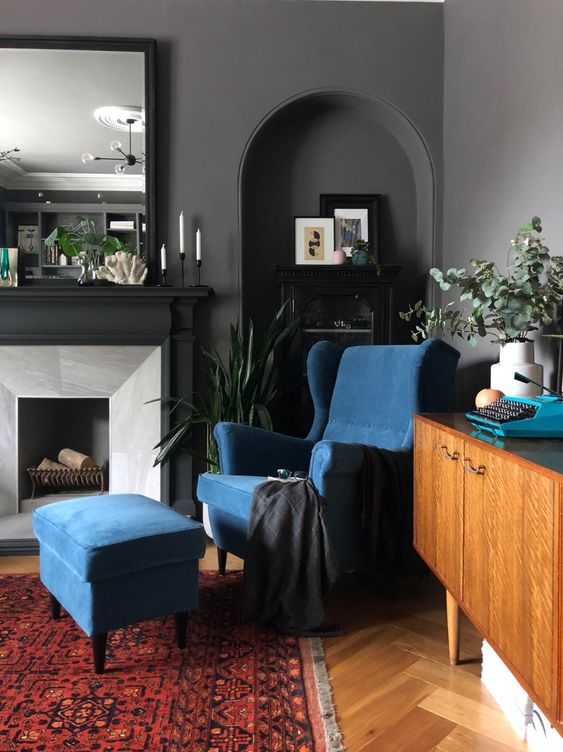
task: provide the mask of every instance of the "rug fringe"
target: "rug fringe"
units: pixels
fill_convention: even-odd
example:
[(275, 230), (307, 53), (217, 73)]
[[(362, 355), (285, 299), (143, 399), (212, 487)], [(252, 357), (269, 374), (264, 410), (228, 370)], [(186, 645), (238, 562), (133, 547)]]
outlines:
[(310, 638), (310, 645), (315, 681), (317, 689), (322, 719), (324, 724), (327, 747), (327, 752), (344, 752), (345, 748), (342, 741), (342, 735), (337, 724), (335, 707), (333, 703), (332, 690), (328, 673), (326, 666), (324, 650), (321, 638)]

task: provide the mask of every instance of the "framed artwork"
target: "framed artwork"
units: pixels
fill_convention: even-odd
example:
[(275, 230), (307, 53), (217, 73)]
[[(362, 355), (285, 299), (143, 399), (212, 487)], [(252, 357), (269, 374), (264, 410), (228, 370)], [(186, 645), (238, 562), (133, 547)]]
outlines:
[(344, 250), (347, 255), (351, 255), (351, 249), (357, 240), (362, 239), (370, 243), (370, 247), (378, 262), (381, 262), (381, 245), (380, 194), (320, 194), (320, 211), (321, 215), (334, 218), (335, 226), (335, 248)]
[(331, 264), (334, 247), (334, 218), (318, 217), (295, 217), (295, 264)]

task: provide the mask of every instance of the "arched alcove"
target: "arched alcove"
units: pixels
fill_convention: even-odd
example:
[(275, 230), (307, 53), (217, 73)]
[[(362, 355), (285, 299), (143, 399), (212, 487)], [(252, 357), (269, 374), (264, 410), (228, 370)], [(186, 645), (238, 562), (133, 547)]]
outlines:
[[(242, 159), (239, 180), (241, 272), (241, 301), (244, 317), (252, 316), (260, 332), (270, 319), (279, 302), (279, 292), (272, 269), (274, 264), (294, 264), (293, 216), (318, 216), (319, 196), (323, 193), (346, 194), (351, 193), (382, 194), (382, 237), (383, 263), (404, 265), (394, 307), (397, 311), (422, 295), (429, 267), (435, 263), (435, 189), (433, 167), (424, 141), (414, 125), (396, 108), (375, 97), (353, 92), (317, 91), (303, 94), (283, 104), (266, 117), (251, 136)], [(396, 315), (398, 341), (409, 336)]]

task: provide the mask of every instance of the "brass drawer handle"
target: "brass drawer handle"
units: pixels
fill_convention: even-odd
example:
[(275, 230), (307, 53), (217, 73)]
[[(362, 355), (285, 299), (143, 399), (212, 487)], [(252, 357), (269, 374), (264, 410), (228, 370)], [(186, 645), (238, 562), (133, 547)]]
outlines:
[(442, 456), (443, 457), (450, 460), (457, 460), (459, 457), (459, 453), (455, 450), (450, 453), (446, 445), (440, 445), (439, 450)]
[(477, 475), (485, 473), (485, 466), (479, 464), (476, 468), (472, 466), (469, 458), (464, 458), (463, 463), (464, 469), (468, 472), (472, 474), (477, 474)]

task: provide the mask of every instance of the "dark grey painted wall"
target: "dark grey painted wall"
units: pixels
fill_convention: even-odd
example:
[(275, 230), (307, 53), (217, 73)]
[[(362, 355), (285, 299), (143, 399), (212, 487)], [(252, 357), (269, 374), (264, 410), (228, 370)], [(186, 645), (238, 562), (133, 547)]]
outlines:
[[(542, 217), (546, 244), (557, 254), (563, 254), (563, 213), (561, 209), (563, 194), (563, 49), (561, 43), (563, 24), (563, 4), (557, 0), (445, 0), (444, 192), (444, 267), (465, 266), (471, 257), (489, 258), (505, 268), (509, 242), (520, 225), (536, 214)], [(467, 404), (478, 389), (488, 384), (487, 365), (498, 359), (497, 348), (483, 342), (475, 348), (464, 347), (458, 382), (460, 405)], [(544, 338), (536, 343), (536, 359), (543, 361), (548, 381), (553, 372), (554, 354)]]
[[(435, 3), (287, 2), (272, 0), (135, 0), (57, 0), (49, 3), (47, 12), (44, 0), (0, 0), (0, 26), (3, 34), (78, 34), (150, 37), (157, 39), (158, 203), (158, 243), (166, 241), (171, 252), (177, 245), (177, 215), (182, 208), (191, 226), (201, 225), (204, 241), (203, 281), (213, 286), (218, 295), (199, 309), (199, 330), (221, 343), (226, 337), (229, 322), (237, 318), (239, 307), (239, 244), (238, 177), (243, 150), (256, 126), (275, 108), (302, 91), (330, 88), (374, 94), (392, 103), (414, 123), (428, 146), (440, 187), (442, 171), (443, 25), (443, 6)], [(178, 280), (179, 262), (171, 259), (172, 280)], [(374, 189), (386, 190), (374, 180)]]

